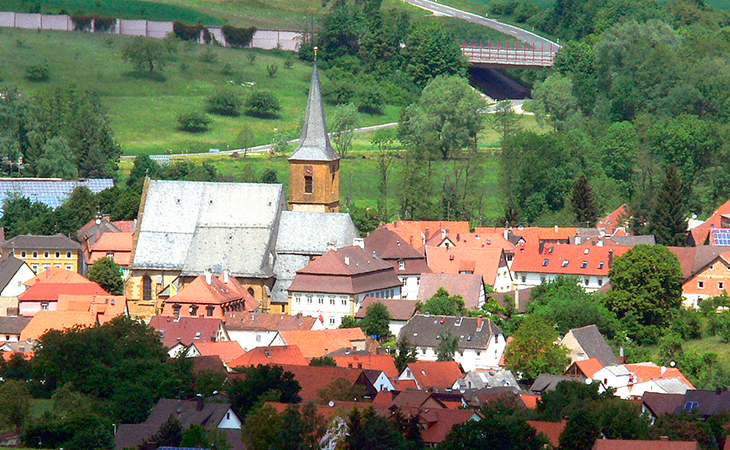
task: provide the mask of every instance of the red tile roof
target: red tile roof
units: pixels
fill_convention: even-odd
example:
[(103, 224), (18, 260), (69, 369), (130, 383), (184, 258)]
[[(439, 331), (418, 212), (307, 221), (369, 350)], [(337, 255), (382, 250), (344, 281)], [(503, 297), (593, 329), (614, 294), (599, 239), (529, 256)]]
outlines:
[(600, 370), (604, 367), (602, 363), (596, 358), (591, 358), (584, 360), (575, 362), (576, 366), (579, 368), (586, 378), (592, 378), (595, 373)]
[(97, 319), (100, 325), (106, 323), (114, 318), (127, 313), (127, 300), (125, 296), (100, 295), (64, 295), (58, 297), (57, 311), (79, 311), (84, 312), (88, 311), (97, 314)]
[(202, 342), (208, 342), (214, 340), (222, 323), (221, 319), (214, 318), (182, 317), (176, 320), (171, 317), (159, 316), (153, 316), (150, 322), (150, 326), (158, 331), (162, 334), (162, 341), (165, 346), (172, 347), (178, 343), (188, 346), (193, 343)]
[(426, 251), (427, 261), (429, 266), (434, 273), (458, 274), (462, 271), (467, 270), (483, 277), (485, 283), (494, 285), (499, 267), (507, 264), (502, 248), (475, 248), (453, 247), (449, 248), (443, 247), (435, 247), (427, 246)]
[(241, 346), (237, 341), (218, 341), (214, 342), (199, 342), (194, 344), (202, 356), (218, 356), (223, 361), (228, 362), (236, 359), (242, 356), (245, 352)]
[(528, 421), (526, 422), (538, 431), (536, 432), (543, 434), (548, 440), (551, 445), (556, 448), (559, 446), (559, 440), (562, 433), (566, 425), (566, 421), (560, 422), (534, 421)]
[(382, 228), (394, 231), (398, 234), (407, 242), (418, 250), (424, 246), (424, 239), (429, 239), (440, 234), (442, 229), (449, 233), (470, 233), (469, 223), (465, 221), (393, 221), (395, 222), (383, 224)]
[(607, 247), (588, 245), (552, 244), (546, 244), (541, 254), (538, 246), (525, 246), (517, 249), (511, 269), (515, 273), (544, 273), (586, 276), (607, 276), (610, 268), (610, 257), (617, 258), (632, 248), (628, 246), (615, 246)]
[(435, 295), (439, 288), (444, 288), (451, 295), (461, 295), (465, 302), (466, 309), (476, 309), (480, 307), (479, 302), (483, 289), (483, 280), (481, 275), (475, 274), (449, 274), (435, 273), (433, 274), (424, 274), (421, 279), (418, 296), (418, 301), (426, 302)]
[(243, 285), (234, 277), (229, 277), (227, 283), (223, 281), (225, 277), (211, 276), (211, 283), (207, 284), (206, 276), (202, 275), (197, 277), (176, 294), (165, 301), (165, 305), (174, 303), (185, 304), (214, 305), (229, 305), (241, 303), (245, 304), (246, 311), (252, 311), (259, 307), (260, 303), (251, 296)]
[(425, 424), (426, 428), (421, 430), (421, 435), (425, 444), (432, 445), (438, 444), (444, 441), (446, 437), (455, 425), (465, 423), (476, 416), (481, 418), (477, 412), (472, 410), (442, 409), (428, 409), (420, 411), (420, 422)]
[(604, 232), (608, 235), (613, 235), (618, 227), (624, 227), (629, 218), (628, 206), (624, 204), (610, 213), (606, 217), (599, 221), (596, 227)]
[(715, 228), (722, 228), (722, 216), (726, 214), (730, 214), (730, 200), (729, 200), (723, 204), (702, 224), (690, 230), (690, 232), (694, 246), (703, 245), (708, 236), (711, 235), (710, 231)]
[(520, 398), (527, 408), (532, 409), (536, 409), (537, 405), (537, 401), (542, 397), (538, 394), (520, 394)]
[(36, 313), (33, 318), (23, 330), (20, 337), (21, 341), (35, 340), (41, 337), (46, 331), (53, 330), (64, 330), (79, 326), (80, 327), (92, 327), (96, 325), (97, 321), (96, 313), (89, 311), (59, 311), (43, 310)]
[(55, 267), (49, 267), (49, 268), (35, 277), (25, 282), (24, 284), (29, 287), (39, 282), (66, 283), (82, 283), (89, 282), (89, 280), (78, 273)]
[(386, 354), (380, 355), (369, 354), (365, 355), (355, 354), (350, 355), (334, 356), (333, 358), (337, 364), (338, 367), (342, 367), (364, 369), (372, 369), (384, 372), (387, 377), (392, 379), (398, 376), (398, 373), (392, 356)]
[(427, 244), (437, 246), (442, 246), (443, 242), (448, 239), (455, 247), (482, 248), (500, 248), (509, 253), (514, 253), (515, 245), (504, 237), (504, 233), (494, 232), (477, 232), (473, 233), (456, 233), (452, 232), (448, 233), (444, 239), (439, 236), (435, 237)]
[(296, 315), (280, 314), (253, 313), (239, 312), (230, 312), (226, 314), (226, 328), (230, 330), (251, 330), (274, 331), (311, 330), (316, 327), (318, 319), (314, 317), (304, 316), (301, 313)]
[(301, 387), (299, 395), (304, 402), (311, 401), (319, 402), (322, 400), (318, 394), (322, 389), (327, 387), (331, 383), (338, 379), (343, 378), (354, 385), (359, 382), (369, 383), (361, 370), (327, 366), (289, 365), (280, 365), (285, 371), (293, 373), (294, 377), (299, 383)]
[(414, 315), (417, 302), (416, 300), (388, 299), (372, 297), (365, 297), (361, 306), (355, 316), (358, 319), (362, 319), (365, 317), (368, 307), (375, 303), (381, 303), (386, 306), (391, 315), (392, 319), (398, 321), (407, 321)]
[(407, 242), (396, 232), (383, 228), (378, 228), (372, 232), (369, 236), (365, 238), (365, 251), (374, 252), (377, 258), (385, 260), (400, 259), (423, 259), (424, 255)]
[(57, 301), (60, 295), (94, 295), (109, 296), (111, 295), (107, 292), (96, 283), (88, 281), (81, 283), (57, 282), (42, 282), (36, 283), (18, 297), (20, 302), (36, 301)]
[(296, 330), (280, 331), (281, 335), (287, 345), (297, 345), (306, 359), (309, 360), (315, 357), (320, 357), (342, 348), (353, 347), (357, 347), (357, 343), (364, 345), (366, 338), (364, 334), (360, 328), (345, 328), (343, 329), (321, 330), (308, 330), (304, 331)]
[(406, 370), (410, 371), (417, 384), (420, 389), (451, 389), (455, 382), (464, 376), (460, 366), (456, 361), (420, 361), (413, 363), (409, 363)]
[(288, 345), (284, 346), (279, 346), (257, 347), (247, 352), (234, 360), (229, 362), (229, 366), (233, 368), (272, 364), (283, 365), (308, 365), (307, 359), (305, 359), (297, 345)]
[(691, 389), (696, 389), (685, 377), (679, 369), (670, 367), (661, 367), (651, 363), (643, 363), (641, 364), (625, 364), (624, 366), (637, 377), (637, 382), (640, 383), (652, 380), (663, 379), (669, 379), (678, 378), (682, 383), (687, 385)]
[(699, 450), (700, 447), (697, 441), (680, 441), (658, 440), (610, 440), (598, 439), (593, 447), (593, 450)]

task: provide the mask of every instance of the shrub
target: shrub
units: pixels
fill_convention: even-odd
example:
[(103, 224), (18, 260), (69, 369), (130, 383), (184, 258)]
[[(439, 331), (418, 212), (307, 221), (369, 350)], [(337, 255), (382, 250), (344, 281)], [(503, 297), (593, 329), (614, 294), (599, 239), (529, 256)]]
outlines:
[(232, 75), (234, 74), (234, 70), (232, 65), (230, 63), (226, 63), (221, 70), (221, 74), (227, 76)]
[(91, 31), (92, 22), (95, 16), (87, 15), (71, 15), (70, 17), (73, 24), (74, 30), (79, 31)]
[(256, 58), (256, 54), (254, 53), (248, 53), (247, 56), (247, 58), (250, 64), (252, 64), (255, 62)]
[(184, 41), (197, 41), (203, 28), (201, 24), (195, 25), (187, 25), (179, 21), (175, 21), (173, 24), (173, 33), (179, 38)]
[(239, 28), (228, 25), (224, 25), (222, 28), (222, 32), (228, 45), (235, 48), (240, 48), (247, 47), (251, 42), (257, 27)]
[(179, 130), (187, 132), (196, 133), (207, 131), (210, 123), (210, 119), (206, 114), (196, 111), (188, 111), (190, 112), (183, 113), (177, 116), (177, 120), (179, 125)]
[(281, 108), (278, 99), (274, 93), (269, 91), (253, 91), (249, 96), (245, 102), (246, 114), (250, 116), (265, 118), (269, 118), (276, 117)]
[(116, 24), (116, 18), (104, 17), (94, 16), (94, 32), (101, 33), (109, 32), (115, 28)]
[(272, 64), (267, 64), (266, 68), (268, 76), (272, 78), (273, 78), (278, 70), (278, 65), (275, 63), (270, 63)]
[(284, 62), (284, 68), (287, 69), (292, 69), (294, 64), (294, 62), (293, 58), (289, 57), (287, 57)]
[(25, 79), (32, 82), (43, 82), (49, 79), (50, 72), (48, 67), (46, 63), (41, 63), (37, 64), (34, 64), (25, 68)]
[(301, 44), (297, 56), (300, 60), (305, 61), (310, 61), (308, 62), (314, 61), (314, 52), (313, 45), (308, 42)]
[(216, 93), (206, 99), (208, 112), (220, 115), (232, 116), (236, 116), (240, 115), (241, 99), (234, 93), (227, 91), (222, 91)]
[(217, 62), (218, 56), (212, 49), (208, 48), (206, 48), (201, 54), (199, 59), (203, 62), (211, 64)]
[(358, 96), (358, 111), (370, 114), (375, 114), (380, 115), (383, 113), (384, 97), (380, 90), (374, 86), (370, 86), (371, 88), (362, 89)]

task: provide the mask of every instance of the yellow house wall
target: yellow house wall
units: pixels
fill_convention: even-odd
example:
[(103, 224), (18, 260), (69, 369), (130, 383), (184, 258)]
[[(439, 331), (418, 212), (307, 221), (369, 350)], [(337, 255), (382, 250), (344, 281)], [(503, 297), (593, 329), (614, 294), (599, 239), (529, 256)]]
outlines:
[[(289, 202), (292, 210), (323, 212), (339, 212), (339, 161), (325, 162), (311, 162), (291, 161), (289, 169), (290, 174), (289, 193)], [(305, 193), (305, 166), (312, 166), (313, 187), (313, 193)]]
[[(23, 249), (15, 248), (14, 251), (7, 251), (5, 255), (12, 255), (24, 261), (33, 269), (35, 273), (41, 273), (46, 270), (43, 268), (58, 267), (79, 273), (80, 250), (53, 250)], [(72, 253), (70, 257), (66, 256), (68, 252)], [(34, 252), (37, 252), (37, 257), (34, 257)], [(58, 251), (60, 257), (55, 257)], [(66, 268), (70, 263), (70, 268)], [(46, 258), (46, 252), (48, 255)]]

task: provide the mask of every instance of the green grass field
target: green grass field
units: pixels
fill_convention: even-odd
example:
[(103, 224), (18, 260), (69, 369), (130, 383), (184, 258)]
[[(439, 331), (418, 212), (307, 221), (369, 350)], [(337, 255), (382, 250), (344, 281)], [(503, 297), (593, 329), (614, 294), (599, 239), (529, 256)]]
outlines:
[[(161, 71), (165, 81), (136, 76), (129, 63), (122, 61), (120, 54), (123, 44), (132, 38), (121, 36), (107, 36), (83, 33), (0, 29), (0, 78), (4, 84), (19, 86), (23, 90), (32, 93), (71, 83), (98, 91), (108, 109), (112, 126), (125, 154), (202, 152), (212, 148), (225, 149), (232, 146), (242, 127), (248, 126), (252, 129), (256, 144), (270, 143), (276, 129), (289, 132), (294, 138), (298, 133), (298, 124), (304, 113), (307, 92), (311, 77), (312, 65), (299, 62), (294, 55), (268, 51), (230, 49), (181, 43), (175, 60)], [(266, 120), (243, 116), (231, 118), (211, 115), (213, 122), (208, 132), (196, 134), (177, 131), (176, 115), (191, 109), (203, 110), (206, 96), (222, 89), (230, 89), (244, 96), (252, 89), (272, 90), (276, 93), (283, 107), (279, 118)], [(36, 63), (46, 63), (50, 70), (50, 81), (42, 83), (30, 83), (23, 78), (25, 67)], [(399, 108), (388, 106), (383, 116), (362, 114), (362, 126), (398, 121)], [(206, 63), (200, 60), (201, 54), (206, 49), (215, 52), (217, 63)], [(274, 79), (267, 76), (266, 69), (267, 64), (276, 64), (280, 67)], [(283, 67), (287, 57), (295, 62), (290, 70)], [(253, 87), (241, 87), (242, 82), (253, 83)], [(249, 53), (256, 56), (252, 64), (248, 58)]]

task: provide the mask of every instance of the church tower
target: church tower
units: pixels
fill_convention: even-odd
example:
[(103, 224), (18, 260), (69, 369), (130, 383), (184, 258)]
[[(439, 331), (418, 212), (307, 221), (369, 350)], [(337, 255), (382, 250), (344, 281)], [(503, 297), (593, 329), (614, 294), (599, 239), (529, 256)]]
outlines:
[(340, 157), (331, 145), (328, 135), (317, 65), (315, 61), (302, 132), (297, 149), (289, 158), (289, 201), (290, 209), (294, 211), (325, 212), (339, 212), (339, 175)]

